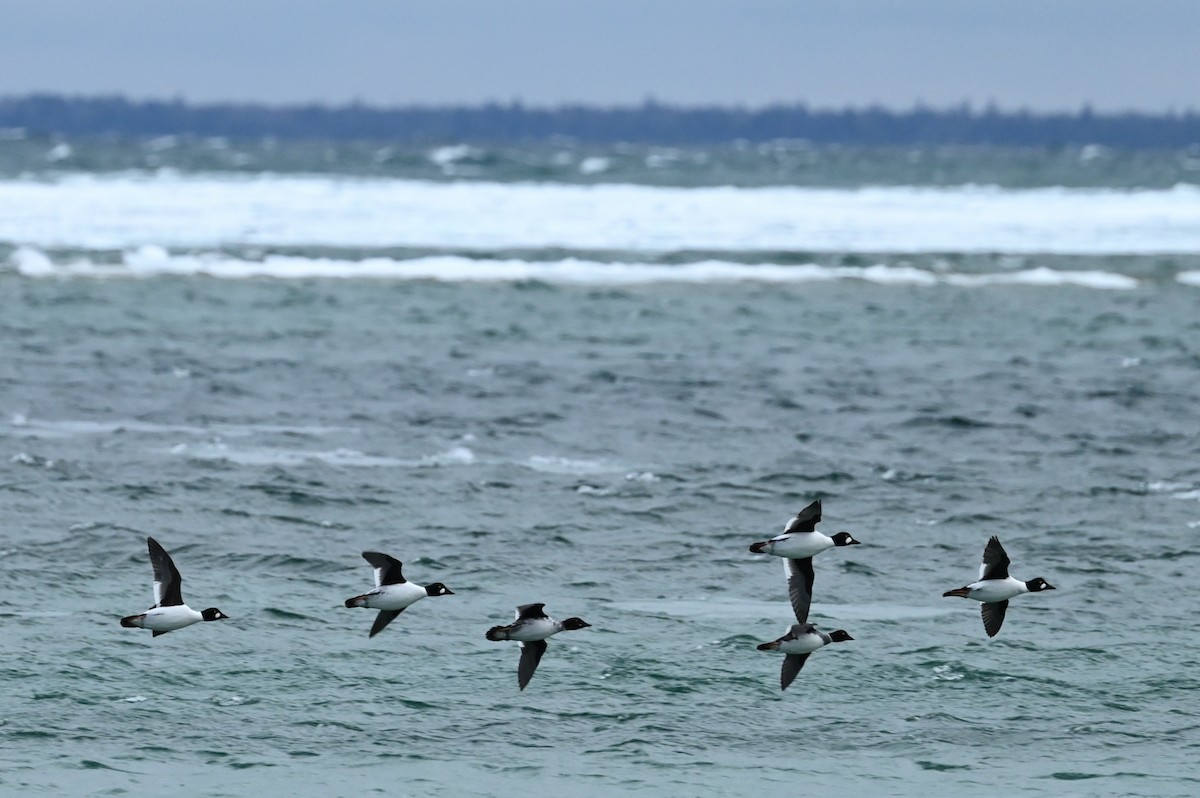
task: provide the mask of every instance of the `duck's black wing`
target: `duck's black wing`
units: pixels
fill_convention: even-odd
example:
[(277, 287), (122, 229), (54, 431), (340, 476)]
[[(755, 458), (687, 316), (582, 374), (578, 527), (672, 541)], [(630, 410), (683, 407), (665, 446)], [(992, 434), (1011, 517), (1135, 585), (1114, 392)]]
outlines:
[(524, 690), (535, 672), (548, 645), (544, 640), (521, 642), (521, 654), (518, 669), (518, 679), (519, 689)]
[(147, 537), (149, 556), (152, 565), (154, 581), (154, 590), (156, 605), (160, 607), (181, 605), (184, 603), (181, 594), (181, 576), (168, 553), (153, 537)]
[(814, 531), (816, 525), (821, 519), (821, 505), (820, 500), (816, 500), (802, 510), (790, 521), (785, 529), (785, 533), (810, 532)]
[(402, 562), (386, 554), (373, 551), (364, 551), (361, 556), (373, 566), (375, 573), (375, 579), (376, 587), (393, 584), (401, 584), (407, 582), (402, 573)]
[(786, 655), (781, 667), (781, 690), (785, 690), (794, 680), (804, 665), (810, 655), (809, 653), (796, 655)]
[(989, 579), (1004, 579), (1008, 577), (1008, 568), (1010, 561), (997, 536), (991, 536), (985, 548), (980, 569), (980, 580)]
[(981, 603), (981, 614), (984, 627), (989, 637), (994, 637), (999, 631), (1003, 623), (1009, 602), (1006, 600), (1001, 602), (985, 603)]
[(785, 569), (787, 573), (787, 580), (789, 596), (798, 623), (803, 624), (807, 622), (811, 603), (814, 575), (812, 558), (795, 559), (785, 558)]
[(532, 619), (540, 619), (548, 617), (544, 611), (544, 603), (533, 603), (531, 604), (519, 605), (516, 609), (515, 620)]
[(376, 617), (369, 634), (369, 638), (373, 637), (381, 631), (404, 610), (399, 610), (380, 610)]

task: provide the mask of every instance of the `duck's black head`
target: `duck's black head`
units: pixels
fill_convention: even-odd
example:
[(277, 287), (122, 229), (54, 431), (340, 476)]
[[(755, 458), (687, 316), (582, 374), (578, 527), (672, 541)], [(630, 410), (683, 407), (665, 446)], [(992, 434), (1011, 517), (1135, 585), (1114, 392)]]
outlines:
[(442, 583), (436, 582), (426, 586), (426, 592), (428, 596), (435, 596), (454, 595), (453, 591), (452, 591)]
[(839, 630), (831, 631), (830, 636), (831, 642), (845, 642), (855, 640), (844, 630)]
[(592, 625), (577, 617), (571, 617), (564, 620), (562, 624), (564, 630), (576, 630), (588, 627)]
[(860, 544), (860, 542), (853, 538), (848, 532), (843, 531), (834, 534), (831, 538), (836, 546), (843, 546)]
[(1052, 590), (1057, 589), (1040, 576), (1026, 582), (1027, 589), (1031, 592), (1038, 592), (1046, 590)]
[(230, 618), (218, 609), (214, 607), (210, 607), (201, 612), (202, 618), (205, 621), (213, 621), (227, 619)]

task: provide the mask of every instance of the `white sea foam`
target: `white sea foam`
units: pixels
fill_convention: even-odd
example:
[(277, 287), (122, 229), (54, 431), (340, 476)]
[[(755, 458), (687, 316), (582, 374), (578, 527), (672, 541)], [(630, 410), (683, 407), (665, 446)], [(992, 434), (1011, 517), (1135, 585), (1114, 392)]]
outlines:
[(1148, 493), (1175, 493), (1187, 490), (1192, 487), (1191, 483), (1160, 480), (1147, 482), (1145, 487)]
[[(478, 282), (538, 281), (557, 284), (605, 285), (633, 285), (657, 283), (718, 283), (743, 282), (796, 283), (855, 280), (885, 285), (930, 286), (944, 284), (970, 287), (996, 285), (1062, 286), (1067, 285), (1101, 289), (1132, 289), (1139, 284), (1134, 277), (1102, 271), (1060, 271), (1042, 267), (1012, 272), (981, 274), (944, 273), (910, 267), (879, 264), (865, 267), (849, 266), (750, 264), (711, 260), (673, 265), (653, 263), (607, 263), (570, 258), (556, 261), (492, 260), (453, 256), (434, 256), (409, 259), (375, 258), (352, 260), (274, 255), (258, 260), (239, 259), (216, 253), (172, 255), (159, 246), (146, 246), (127, 252), (120, 264), (76, 260), (55, 266), (41, 251), (24, 247), (13, 252), (11, 263), (18, 272), (30, 277), (73, 276), (104, 278), (167, 275), (201, 275), (224, 279), (269, 278), (287, 279), (336, 278)], [(470, 376), (487, 376), (484, 371)]]
[(579, 165), (579, 170), (581, 174), (590, 175), (601, 173), (607, 171), (610, 167), (610, 162), (607, 158), (596, 156), (583, 158)]
[(443, 167), (468, 158), (478, 156), (479, 150), (468, 145), (448, 145), (433, 149), (428, 155), (430, 161)]
[(10, 457), (10, 462), (15, 464), (38, 467), (53, 468), (55, 461), (39, 456), (30, 454), (26, 452), (19, 452)]
[(103, 420), (105, 421), (64, 419), (53, 420), (31, 419), (24, 414), (13, 414), (9, 430), (0, 427), (1, 432), (24, 437), (61, 438), (90, 435), (108, 435), (122, 433), (167, 434), (174, 435), (183, 434), (208, 438), (215, 436), (222, 437), (242, 437), (257, 434), (273, 434), (277, 433), (318, 436), (356, 430), (346, 427), (259, 425), (239, 425), (221, 424), (205, 427), (173, 424), (160, 424), (129, 419)]
[(1177, 281), (1185, 285), (1200, 286), (1200, 271), (1189, 271), (1180, 273), (1176, 277)]
[(1020, 285), (1047, 286), (1070, 285), (1100, 289), (1131, 289), (1137, 287), (1138, 281), (1132, 277), (1116, 273), (1100, 271), (1062, 271), (1041, 267), (1032, 269), (1008, 273), (974, 274), (950, 274), (943, 278), (946, 282), (957, 285)]
[(199, 460), (214, 460), (244, 465), (293, 467), (309, 463), (317, 463), (350, 468), (423, 468), (473, 464), (476, 458), (468, 447), (455, 447), (445, 452), (416, 459), (410, 459), (368, 454), (353, 449), (341, 448), (330, 450), (306, 450), (270, 447), (233, 446), (219, 439), (204, 442), (176, 444), (169, 449), (171, 454)]
[(564, 474), (591, 474), (609, 472), (619, 469), (598, 461), (575, 459), (553, 456), (540, 456), (536, 455), (529, 457), (525, 464), (533, 470), (549, 473)]
[(465, 446), (456, 446), (444, 452), (423, 458), (421, 464), (433, 466), (467, 465), (472, 464), (476, 461), (476, 455), (471, 449)]
[(317, 462), (329, 465), (360, 468), (413, 466), (417, 463), (396, 458), (369, 455), (353, 450), (341, 448), (329, 451), (313, 451), (259, 447), (233, 447), (219, 440), (195, 444), (179, 444), (169, 448), (172, 454), (200, 460), (218, 460), (242, 465), (295, 467), (307, 463)]
[[(317, 176), (124, 175), (69, 175), (53, 179), (0, 179), (0, 240), (33, 248), (132, 249), (149, 243), (174, 248), (212, 249), (229, 244), (466, 248), (565, 247), (579, 249), (665, 251), (681, 249), (870, 252), (989, 252), (1082, 254), (1200, 253), (1200, 187), (1184, 185), (1164, 190), (1067, 189), (1012, 190), (973, 186), (944, 188), (872, 187), (853, 189), (782, 187), (759, 188), (447, 182)], [(448, 169), (471, 154), (461, 147), (434, 150), (430, 157)]]

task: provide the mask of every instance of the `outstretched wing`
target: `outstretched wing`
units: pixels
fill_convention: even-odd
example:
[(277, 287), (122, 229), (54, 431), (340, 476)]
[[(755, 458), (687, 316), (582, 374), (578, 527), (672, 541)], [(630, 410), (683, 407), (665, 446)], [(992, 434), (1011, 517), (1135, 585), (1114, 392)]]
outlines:
[(373, 637), (381, 631), (404, 610), (399, 610), (381, 610), (377, 615), (368, 637)]
[(784, 558), (789, 596), (797, 621), (801, 624), (806, 624), (810, 609), (814, 579), (814, 572), (811, 558), (796, 559)]
[(987, 579), (1004, 579), (1008, 577), (1008, 568), (1010, 561), (997, 536), (992, 536), (985, 548), (980, 569), (980, 580)]
[(789, 655), (785, 656), (784, 660), (781, 667), (781, 690), (785, 690), (794, 680), (804, 665), (810, 654)]
[(516, 609), (515, 620), (530, 619), (539, 619), (548, 617), (544, 611), (544, 603), (534, 603), (532, 604), (519, 605)]
[(519, 689), (523, 690), (527, 685), (535, 672), (547, 647), (546, 641), (521, 642), (521, 654), (518, 669), (518, 679)]
[(402, 562), (388, 555), (373, 551), (364, 551), (361, 556), (373, 566), (376, 587), (393, 584), (401, 584), (407, 582), (402, 574)]
[(149, 556), (153, 568), (155, 605), (160, 607), (181, 605), (184, 603), (181, 594), (181, 577), (171, 558), (164, 548), (152, 537), (147, 537)]
[(789, 522), (783, 533), (810, 532), (815, 531), (815, 526), (821, 519), (821, 505), (820, 500), (816, 500), (802, 510)]
[(1003, 623), (1009, 602), (1007, 600), (999, 602), (985, 603), (981, 603), (981, 613), (984, 627), (989, 637), (994, 637), (999, 631)]

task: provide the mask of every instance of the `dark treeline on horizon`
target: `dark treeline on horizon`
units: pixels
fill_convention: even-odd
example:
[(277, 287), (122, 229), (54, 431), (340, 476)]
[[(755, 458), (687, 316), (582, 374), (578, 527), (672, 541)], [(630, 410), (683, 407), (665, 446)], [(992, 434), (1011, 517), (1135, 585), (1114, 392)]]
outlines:
[(20, 129), (32, 135), (129, 136), (195, 135), (200, 137), (424, 141), (521, 142), (564, 137), (584, 142), (689, 145), (796, 139), (822, 144), (861, 146), (979, 145), (984, 146), (1051, 147), (1094, 144), (1128, 149), (1179, 148), (1200, 145), (1200, 113), (1098, 113), (1085, 108), (1075, 113), (1042, 113), (969, 108), (891, 110), (880, 108), (817, 110), (798, 104), (749, 109), (730, 107), (682, 107), (648, 101), (639, 106), (613, 107), (566, 105), (554, 108), (526, 107), (519, 103), (467, 106), (379, 108), (358, 104), (332, 107), (319, 105), (189, 104), (182, 101), (133, 101), (120, 97), (68, 97), (46, 94), (0, 98), (0, 128)]

